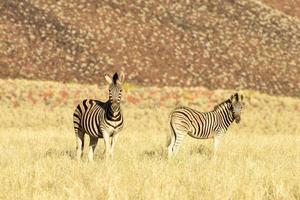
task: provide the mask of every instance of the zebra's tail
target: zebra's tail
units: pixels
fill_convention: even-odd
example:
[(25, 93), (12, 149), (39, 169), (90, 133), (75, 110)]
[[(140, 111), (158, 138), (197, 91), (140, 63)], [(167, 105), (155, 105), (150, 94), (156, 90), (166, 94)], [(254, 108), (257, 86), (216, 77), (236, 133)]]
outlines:
[(168, 147), (170, 145), (171, 141), (171, 136), (168, 134), (166, 137), (166, 147)]

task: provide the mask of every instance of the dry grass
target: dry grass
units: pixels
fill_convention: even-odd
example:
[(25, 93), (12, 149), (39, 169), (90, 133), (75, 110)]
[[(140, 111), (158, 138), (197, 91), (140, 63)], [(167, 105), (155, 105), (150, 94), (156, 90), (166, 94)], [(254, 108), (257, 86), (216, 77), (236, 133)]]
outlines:
[[(127, 101), (123, 104), (126, 122), (118, 142), (113, 160), (107, 164), (103, 158), (104, 143), (100, 142), (96, 149), (95, 162), (88, 164), (85, 151), (83, 162), (78, 162), (74, 159), (75, 151), (75, 138), (72, 128), (72, 117), (73, 105), (71, 100), (56, 106), (45, 104), (39, 101), (34, 105), (28, 100), (21, 100), (22, 92), (13, 99), (18, 102), (18, 106), (2, 97), (0, 111), (0, 144), (1, 148), (0, 171), (0, 199), (144, 199), (300, 199), (300, 185), (299, 134), (300, 130), (298, 105), (300, 100), (282, 97), (273, 97), (249, 91), (243, 91), (246, 95), (247, 109), (244, 113), (241, 124), (231, 127), (221, 147), (220, 155), (216, 161), (212, 161), (212, 140), (196, 140), (187, 137), (175, 158), (170, 160), (166, 159), (166, 135), (170, 132), (167, 124), (169, 112), (174, 103), (170, 100), (160, 105), (155, 106), (141, 103), (136, 106)], [(14, 83), (15, 91), (36, 90), (40, 87), (48, 88), (52, 87), (59, 92), (61, 88), (79, 88), (84, 87), (79, 85), (63, 85), (51, 82), (47, 83), (24, 81), (0, 81), (9, 88)], [(199, 105), (190, 105), (205, 110), (209, 109), (205, 104), (223, 99), (232, 91), (215, 91), (211, 97), (199, 97), (203, 102)], [(135, 88), (127, 86), (127, 96), (132, 95), (145, 94), (154, 88)], [(189, 100), (189, 95), (182, 92), (180, 98), (184, 104), (191, 104), (193, 100)], [(178, 91), (181, 89), (167, 88), (161, 88), (162, 91)], [(1, 92), (9, 93), (3, 87)], [(96, 90), (93, 86), (87, 89)]]

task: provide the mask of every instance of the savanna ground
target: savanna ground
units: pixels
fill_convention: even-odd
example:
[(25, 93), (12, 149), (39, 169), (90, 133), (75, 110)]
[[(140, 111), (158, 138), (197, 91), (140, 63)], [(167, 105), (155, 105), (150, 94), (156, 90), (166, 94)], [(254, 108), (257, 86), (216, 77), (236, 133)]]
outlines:
[[(242, 91), (245, 97), (246, 107), (239, 125), (235, 124), (230, 128), (221, 146), (219, 155), (216, 160), (212, 160), (212, 140), (197, 140), (187, 137), (177, 155), (172, 159), (166, 159), (166, 143), (169, 132), (168, 117), (170, 110), (177, 105), (187, 105), (205, 111), (211, 110), (215, 104), (228, 98), (233, 91), (223, 90), (210, 91), (203, 88), (163, 88), (147, 87), (141, 88), (128, 84), (124, 86), (123, 108), (125, 117), (125, 126), (117, 143), (113, 160), (106, 163), (103, 156), (104, 144), (101, 140), (97, 145), (94, 164), (86, 161), (87, 149), (85, 149), (83, 161), (78, 163), (75, 158), (75, 138), (72, 126), (72, 115), (75, 105), (81, 100), (88, 97), (106, 100), (106, 87), (98, 88), (94, 85), (61, 84), (53, 82), (47, 82), (16, 80), (0, 80), (0, 145), (1, 149), (0, 170), (0, 199), (192, 199), (300, 199), (300, 155), (300, 129), (299, 98), (275, 97), (251, 91)], [(86, 147), (89, 140), (86, 136)]]

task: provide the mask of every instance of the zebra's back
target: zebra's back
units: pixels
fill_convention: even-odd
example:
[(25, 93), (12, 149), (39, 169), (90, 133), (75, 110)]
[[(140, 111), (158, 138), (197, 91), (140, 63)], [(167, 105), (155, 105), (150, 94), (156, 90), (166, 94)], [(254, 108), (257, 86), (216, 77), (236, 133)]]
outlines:
[(199, 139), (204, 139), (211, 138), (213, 135), (216, 128), (215, 123), (211, 122), (217, 121), (216, 116), (209, 112), (200, 112), (191, 108), (187, 107), (177, 107), (172, 111), (170, 119), (170, 123), (172, 128), (184, 132), (188, 133), (190, 136)]

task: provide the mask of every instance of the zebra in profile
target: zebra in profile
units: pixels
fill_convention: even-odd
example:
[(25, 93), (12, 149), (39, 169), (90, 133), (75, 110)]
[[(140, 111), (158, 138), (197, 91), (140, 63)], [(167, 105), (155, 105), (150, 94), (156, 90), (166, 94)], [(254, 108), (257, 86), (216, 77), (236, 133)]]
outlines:
[(215, 106), (213, 110), (209, 112), (200, 112), (187, 107), (179, 107), (174, 109), (171, 113), (170, 119), (171, 133), (170, 143), (168, 147), (168, 155), (171, 156), (174, 152), (180, 145), (185, 135), (189, 135), (194, 138), (199, 139), (205, 139), (214, 138), (214, 155), (216, 155), (217, 149), (219, 145), (221, 138), (226, 132), (230, 125), (234, 122), (239, 123), (241, 119), (241, 113), (244, 106), (243, 99), (243, 95), (239, 96), (237, 92), (227, 100)]
[[(82, 157), (84, 145), (84, 137), (85, 133), (89, 135), (90, 139), (89, 148), (88, 158), (91, 162), (93, 159), (93, 155), (99, 138), (104, 138), (106, 159), (113, 156), (113, 150), (120, 132), (123, 127), (123, 116), (121, 110), (120, 103), (122, 91), (122, 87), (121, 86), (124, 80), (124, 75), (122, 72), (120, 75), (116, 73), (111, 77), (105, 74), (105, 78), (109, 86), (109, 100), (106, 102), (102, 102), (97, 100), (87, 99), (80, 103), (76, 108), (74, 112), (73, 117), (74, 126), (76, 137), (76, 152), (78, 161)], [(112, 138), (110, 142), (110, 137)]]

